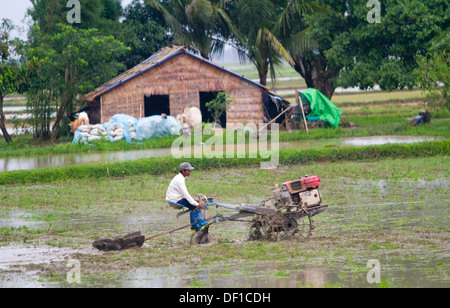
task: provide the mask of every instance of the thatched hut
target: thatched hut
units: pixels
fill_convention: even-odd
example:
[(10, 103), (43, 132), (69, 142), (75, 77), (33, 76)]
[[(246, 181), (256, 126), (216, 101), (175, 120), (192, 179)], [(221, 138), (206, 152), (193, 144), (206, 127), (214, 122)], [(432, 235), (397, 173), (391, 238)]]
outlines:
[(106, 83), (82, 98), (81, 102), (88, 102), (90, 122), (95, 123), (104, 123), (116, 114), (121, 113), (140, 118), (164, 113), (175, 117), (184, 111), (185, 107), (196, 107), (201, 110), (204, 122), (211, 120), (211, 116), (204, 104), (215, 98), (218, 92), (227, 91), (232, 100), (225, 115), (221, 120), (223, 128), (228, 123), (261, 123), (269, 121), (278, 113), (286, 107), (286, 101), (273, 99), (273, 95), (265, 87), (202, 58), (179, 46), (170, 46), (162, 49), (141, 63)]

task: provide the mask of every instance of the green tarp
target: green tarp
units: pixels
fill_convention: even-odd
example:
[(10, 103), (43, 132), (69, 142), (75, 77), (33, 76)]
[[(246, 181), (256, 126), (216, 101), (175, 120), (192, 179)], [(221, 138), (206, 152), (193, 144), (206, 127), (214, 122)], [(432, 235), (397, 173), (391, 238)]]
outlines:
[(326, 96), (316, 89), (312, 88), (308, 88), (308, 89), (300, 93), (300, 96), (304, 105), (305, 100), (308, 100), (310, 104), (311, 112), (308, 117), (319, 117), (319, 119), (323, 121), (327, 121), (331, 126), (335, 128), (339, 126), (342, 111), (339, 110)]

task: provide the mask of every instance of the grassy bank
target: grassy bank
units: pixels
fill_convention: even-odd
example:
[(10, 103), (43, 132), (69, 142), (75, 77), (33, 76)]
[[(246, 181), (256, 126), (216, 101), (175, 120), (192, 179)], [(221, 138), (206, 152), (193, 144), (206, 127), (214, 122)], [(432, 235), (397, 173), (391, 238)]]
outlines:
[[(401, 91), (394, 91), (390, 92), (386, 91), (374, 91), (350, 93), (335, 93), (331, 99), (333, 103), (337, 106), (344, 104), (364, 104), (388, 102), (394, 103), (399, 102), (406, 100), (422, 100), (422, 101), (426, 98), (426, 94), (420, 90), (403, 90)], [(282, 97), (288, 98), (289, 102), (295, 102), (295, 95), (287, 95)]]
[[(69, 179), (95, 179), (109, 177), (117, 177), (144, 174), (160, 175), (174, 173), (182, 161), (190, 161), (198, 170), (221, 169), (219, 168), (259, 166), (262, 162), (271, 160), (276, 162), (275, 157), (264, 157), (250, 158), (245, 158), (226, 159), (222, 158), (185, 158), (161, 157), (114, 163), (107, 163), (47, 168), (36, 170), (25, 170), (5, 172), (0, 173), (0, 185), (9, 184), (48, 182)], [(368, 146), (360, 147), (348, 146), (300, 149), (279, 149), (279, 164), (283, 165), (298, 164), (303, 164), (315, 162), (348, 160), (352, 161), (391, 158), (401, 158), (420, 157), (440, 155), (448, 155), (450, 151), (450, 139), (409, 144), (387, 144), (379, 146)]]

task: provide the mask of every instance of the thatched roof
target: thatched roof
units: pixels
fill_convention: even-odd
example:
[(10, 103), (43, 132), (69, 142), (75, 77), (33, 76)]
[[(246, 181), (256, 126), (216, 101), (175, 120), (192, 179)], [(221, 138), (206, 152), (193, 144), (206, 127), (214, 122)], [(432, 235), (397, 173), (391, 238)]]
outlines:
[(222, 70), (245, 80), (267, 91), (267, 88), (262, 85), (228, 70), (198, 56), (190, 52), (181, 46), (169, 46), (162, 49), (141, 63), (116, 77), (99, 87), (97, 89), (81, 98), (80, 101), (94, 101), (98, 97), (131, 79), (136, 77), (169, 59), (179, 54), (184, 53), (196, 58)]

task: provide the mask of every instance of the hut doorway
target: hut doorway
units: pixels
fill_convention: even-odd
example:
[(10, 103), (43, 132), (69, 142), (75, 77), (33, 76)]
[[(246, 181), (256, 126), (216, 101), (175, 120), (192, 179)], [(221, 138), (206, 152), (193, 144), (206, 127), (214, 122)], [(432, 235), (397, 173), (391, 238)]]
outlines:
[[(217, 96), (219, 92), (199, 92), (200, 108), (200, 110), (202, 114), (202, 122), (210, 123), (214, 123), (214, 118), (213, 114), (209, 112), (207, 106), (206, 108), (206, 103), (207, 103), (217, 98)], [(221, 127), (226, 127), (226, 112), (225, 111), (219, 119)]]
[(169, 95), (153, 95), (149, 96), (144, 96), (144, 116), (147, 117), (154, 115), (160, 115), (163, 113), (170, 115), (170, 108)]

